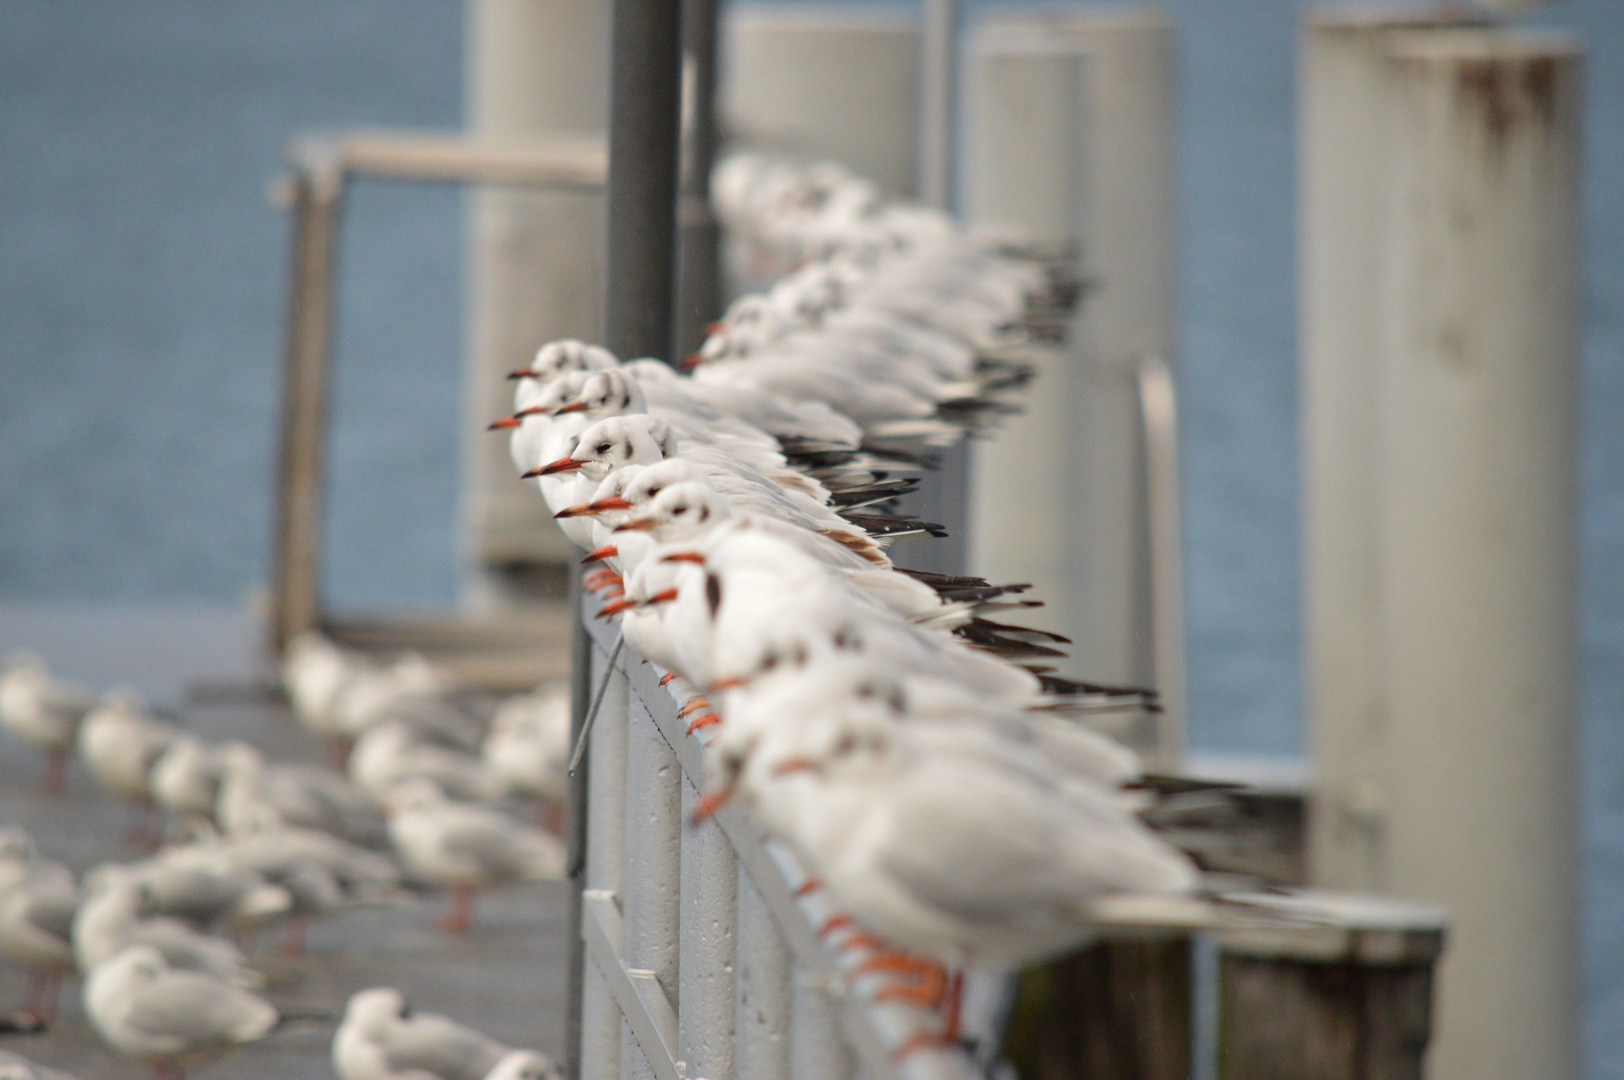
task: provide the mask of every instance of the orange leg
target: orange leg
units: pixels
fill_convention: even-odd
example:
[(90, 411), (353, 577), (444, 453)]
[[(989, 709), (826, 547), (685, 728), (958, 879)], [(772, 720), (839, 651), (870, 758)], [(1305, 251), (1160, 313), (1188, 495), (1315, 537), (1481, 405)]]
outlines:
[(308, 915), (297, 913), (289, 917), (284, 938), (280, 950), (281, 954), (289, 957), (302, 955), (306, 948), (309, 919)]
[(691, 735), (704, 728), (721, 722), (721, 718), (716, 713), (707, 713), (692, 720), (687, 727), (687, 734)]
[(821, 882), (813, 878), (808, 878), (795, 890), (793, 895), (798, 898), (806, 896), (822, 887)]
[(455, 886), (453, 890), (453, 901), (451, 910), (439, 923), (440, 928), (446, 932), (460, 934), (468, 931), (472, 923), (474, 892), (472, 886)]
[(684, 718), (697, 711), (710, 709), (710, 703), (703, 695), (695, 695), (680, 707), (677, 714), (679, 718)]
[(899, 1060), (917, 1051), (933, 1047), (953, 1046), (959, 1044), (963, 987), (963, 975), (961, 971), (955, 971), (947, 982), (945, 992), (945, 1012), (942, 1030), (936, 1033), (921, 1033), (912, 1037), (893, 1053), (893, 1058)]
[(69, 751), (64, 748), (51, 751), (48, 757), (48, 764), (44, 784), (44, 794), (54, 797), (61, 794), (64, 789), (69, 758)]

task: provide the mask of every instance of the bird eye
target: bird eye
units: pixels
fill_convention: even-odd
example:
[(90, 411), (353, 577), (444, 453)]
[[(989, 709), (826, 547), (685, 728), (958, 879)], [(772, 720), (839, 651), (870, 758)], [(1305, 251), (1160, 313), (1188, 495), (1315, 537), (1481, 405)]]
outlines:
[(686, 505), (680, 505), (672, 509), (673, 515), (682, 515), (686, 513), (688, 508)]
[(702, 508), (698, 516), (701, 521), (708, 520), (709, 514), (709, 508)]
[(647, 494), (650, 499), (658, 495), (664, 488), (660, 486), (650, 487)]
[(597, 445), (595, 452), (598, 454), (606, 454), (613, 444), (606, 442)]
[(803, 645), (797, 645), (794, 654), (794, 661), (797, 666), (804, 666), (808, 658), (808, 653), (806, 649)]
[(834, 751), (836, 755), (845, 755), (854, 751), (857, 747), (857, 741), (851, 734), (845, 734), (835, 744)]
[(779, 662), (779, 658), (776, 652), (769, 651), (762, 657), (761, 664), (762, 671), (770, 671), (774, 669)]

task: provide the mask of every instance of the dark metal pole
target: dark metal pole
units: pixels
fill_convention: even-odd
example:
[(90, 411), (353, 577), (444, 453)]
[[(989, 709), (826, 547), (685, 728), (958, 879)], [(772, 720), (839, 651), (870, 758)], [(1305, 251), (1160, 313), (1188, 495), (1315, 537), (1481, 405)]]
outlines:
[(672, 360), (677, 194), (681, 83), (680, 4), (675, 0), (615, 0), (613, 10), (610, 140), (608, 188), (607, 346), (623, 359), (649, 356)]
[(675, 319), (676, 352), (679, 356), (697, 348), (705, 335), (705, 327), (721, 315), (720, 229), (711, 211), (709, 181), (720, 143), (715, 104), (718, 64), (718, 28), (720, 0), (684, 0), (682, 7), (682, 30), (686, 69), (682, 168), (678, 210), (679, 242), (678, 295)]

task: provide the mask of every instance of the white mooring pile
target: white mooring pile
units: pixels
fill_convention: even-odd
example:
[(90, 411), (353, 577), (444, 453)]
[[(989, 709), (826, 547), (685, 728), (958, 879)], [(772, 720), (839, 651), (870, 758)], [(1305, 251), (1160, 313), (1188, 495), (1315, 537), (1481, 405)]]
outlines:
[[(1006, 621), (1029, 604), (1023, 586), (895, 568), (884, 551), (891, 540), (940, 530), (893, 509), (930, 455), (1007, 412), (1036, 355), (1059, 338), (1077, 292), (1059, 267), (1010, 240), (971, 233), (934, 211), (882, 201), (873, 186), (830, 164), (799, 169), (746, 155), (721, 166), (714, 190), (743, 269), (777, 283), (736, 300), (681, 374), (657, 360), (626, 358), (572, 339), (548, 344), (516, 378), (515, 413), (492, 426), (510, 431), (514, 464), (536, 483), (568, 535), (599, 566), (586, 578), (633, 651), (691, 686), (680, 712), (689, 735), (704, 733), (703, 790), (692, 810), (694, 820), (742, 804), (765, 835), (790, 849), (806, 876), (798, 894), (820, 896), (825, 943), (868, 950), (857, 975), (884, 974), (889, 985), (876, 997), (940, 1009), (939, 1026), (892, 1052), (957, 1038), (960, 977), (966, 968), (1010, 969), (1062, 952), (1087, 939), (1097, 902), (1127, 893), (1184, 894), (1197, 889), (1195, 866), (1140, 822), (1147, 785), (1135, 755), (1087, 724), (1091, 715), (1156, 708), (1153, 691), (1079, 684), (1055, 673), (1058, 639)], [(598, 727), (624, 721), (606, 709)]]

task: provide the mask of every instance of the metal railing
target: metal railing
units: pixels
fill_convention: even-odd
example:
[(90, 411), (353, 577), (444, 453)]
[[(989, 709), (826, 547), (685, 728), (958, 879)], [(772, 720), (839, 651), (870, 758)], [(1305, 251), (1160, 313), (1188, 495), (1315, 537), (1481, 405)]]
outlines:
[(679, 678), (662, 687), (663, 671), (619, 643), (618, 623), (593, 618), (599, 606), (589, 598), (583, 607), (590, 640), (593, 688), (601, 695), (587, 750), (586, 862), (580, 924), (588, 958), (581, 985), (580, 1079), (841, 1080), (861, 1074), (871, 1080), (970, 1080), (983, 1072), (964, 1049), (917, 1045), (937, 1029), (934, 1015), (909, 1004), (884, 1000), (884, 977), (863, 970), (871, 952), (850, 943), (828, 900), (783, 846), (765, 838), (742, 807), (725, 805), (700, 824), (690, 823), (704, 779), (703, 734), (689, 734), (681, 710), (696, 693)]

